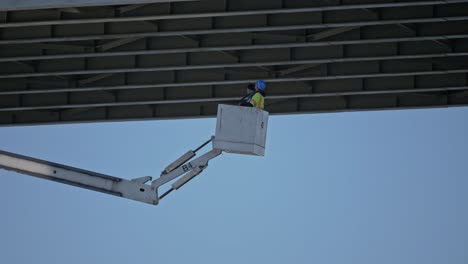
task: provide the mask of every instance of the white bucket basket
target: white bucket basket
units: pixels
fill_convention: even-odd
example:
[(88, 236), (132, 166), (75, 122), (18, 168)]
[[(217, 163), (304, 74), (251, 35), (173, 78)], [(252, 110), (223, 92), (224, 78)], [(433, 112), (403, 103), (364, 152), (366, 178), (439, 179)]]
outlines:
[(215, 137), (213, 141), (213, 148), (222, 150), (226, 152), (233, 153), (263, 156), (265, 152), (266, 136), (268, 121), (268, 112), (252, 107), (247, 107), (227, 105), (220, 104), (218, 106), (217, 121)]

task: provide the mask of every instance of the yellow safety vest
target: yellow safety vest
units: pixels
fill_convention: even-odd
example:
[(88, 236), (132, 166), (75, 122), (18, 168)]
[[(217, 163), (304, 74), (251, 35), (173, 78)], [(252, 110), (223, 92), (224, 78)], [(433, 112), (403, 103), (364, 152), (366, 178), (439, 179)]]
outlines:
[(254, 94), (251, 99), (250, 102), (253, 106), (259, 109), (264, 109), (264, 96), (260, 93), (258, 92)]

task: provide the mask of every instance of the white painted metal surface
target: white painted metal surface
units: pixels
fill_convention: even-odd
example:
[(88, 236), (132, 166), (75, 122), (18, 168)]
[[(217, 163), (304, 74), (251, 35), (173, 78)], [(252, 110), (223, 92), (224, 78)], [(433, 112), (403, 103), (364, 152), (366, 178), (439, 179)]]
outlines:
[[(75, 168), (60, 164), (54, 163), (3, 151), (0, 151), (0, 168), (18, 172), (23, 174), (37, 177), (100, 192), (138, 201), (155, 205), (158, 203), (157, 191), (152, 186), (144, 184), (142, 177), (133, 181)], [(144, 180), (149, 180), (146, 176)]]
[(156, 189), (169, 182), (191, 171), (196, 168), (200, 168), (202, 169), (208, 166), (208, 162), (212, 159), (220, 155), (222, 151), (214, 149), (191, 161), (183, 164), (169, 173), (164, 173), (158, 178), (152, 181), (152, 186)]
[(233, 153), (253, 155), (264, 156), (268, 121), (268, 112), (255, 108), (219, 104), (218, 108), (217, 121), (215, 137), (213, 141), (213, 145), (214, 149), (219, 149), (226, 152)]

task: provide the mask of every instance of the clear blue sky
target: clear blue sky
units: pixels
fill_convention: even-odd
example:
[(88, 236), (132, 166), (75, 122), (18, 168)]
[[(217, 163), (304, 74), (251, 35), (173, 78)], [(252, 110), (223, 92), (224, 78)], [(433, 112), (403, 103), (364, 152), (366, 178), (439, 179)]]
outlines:
[[(157, 207), (86, 190), (0, 170), (0, 263), (70, 264), (81, 263), (227, 263), (238, 264), (242, 263), (399, 264), (467, 264), (468, 257), (468, 108), (277, 116), (270, 118), (266, 154), (265, 158), (226, 154), (214, 160), (203, 174), (166, 198)], [(157, 176), (164, 167), (190, 148), (195, 148), (214, 132), (215, 119), (43, 126), (0, 128), (0, 149), (40, 158), (130, 179), (148, 175)]]

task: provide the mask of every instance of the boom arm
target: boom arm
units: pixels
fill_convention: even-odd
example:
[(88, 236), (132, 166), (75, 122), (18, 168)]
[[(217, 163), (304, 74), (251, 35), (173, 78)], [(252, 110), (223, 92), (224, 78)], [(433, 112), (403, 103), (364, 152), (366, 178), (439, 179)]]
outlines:
[[(208, 161), (216, 157), (222, 153), (222, 150), (214, 149), (195, 159), (189, 162), (189, 160), (195, 156), (197, 151), (210, 142), (212, 138), (194, 151), (190, 151), (185, 154), (166, 168), (162, 173), (160, 177), (152, 181), (151, 185), (145, 183), (153, 179), (149, 176), (129, 180), (72, 167), (61, 164), (51, 162), (20, 155), (0, 150), (0, 168), (31, 176), (62, 183), (95, 191), (150, 204), (157, 205), (160, 199), (172, 191), (178, 189), (203, 171), (208, 165)], [(172, 184), (172, 188), (160, 197), (158, 197), (158, 188), (183, 175), (184, 176)]]
[(180, 179), (172, 184), (172, 188), (161, 196), (160, 199), (161, 199), (174, 190), (177, 190), (193, 178), (202, 172), (208, 165), (208, 161), (216, 157), (222, 153), (222, 151), (217, 149), (213, 149), (196, 159), (191, 162), (182, 165), (176, 169), (166, 174), (163, 173), (161, 176), (152, 182), (152, 187), (158, 188), (164, 184), (180, 176), (185, 174), (185, 176)]
[(95, 191), (113, 195), (142, 202), (156, 205), (158, 202), (157, 192), (153, 191), (151, 186), (145, 184), (139, 179), (133, 181), (72, 167), (60, 164), (11, 153), (4, 151), (0, 151), (0, 168), (17, 172), (27, 175), (88, 189)]

